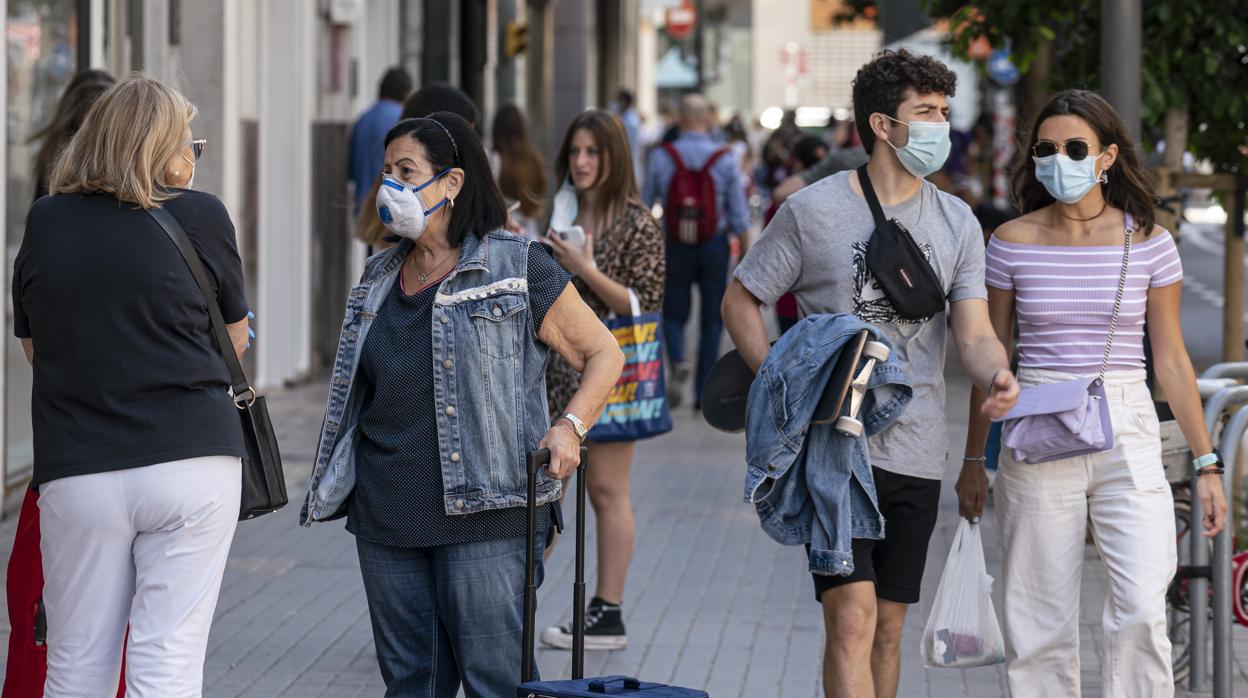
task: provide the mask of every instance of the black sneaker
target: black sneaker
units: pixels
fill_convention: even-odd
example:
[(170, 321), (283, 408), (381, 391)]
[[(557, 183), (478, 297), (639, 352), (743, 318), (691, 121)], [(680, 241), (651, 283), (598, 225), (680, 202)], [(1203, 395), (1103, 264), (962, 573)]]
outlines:
[[(619, 605), (609, 604), (595, 596), (587, 607), (585, 617), (585, 649), (590, 650), (613, 650), (624, 649), (627, 645), (627, 638)], [(573, 641), (571, 624), (547, 628), (541, 634), (541, 642), (550, 647), (568, 650), (572, 649)]]

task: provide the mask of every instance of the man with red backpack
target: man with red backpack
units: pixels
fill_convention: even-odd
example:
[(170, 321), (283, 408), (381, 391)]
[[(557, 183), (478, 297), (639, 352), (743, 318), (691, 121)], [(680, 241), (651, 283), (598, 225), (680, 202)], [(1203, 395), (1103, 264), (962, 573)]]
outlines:
[(672, 407), (679, 407), (691, 370), (685, 352), (684, 329), (691, 313), (691, 287), (695, 282), (699, 288), (701, 311), (698, 357), (694, 390), (694, 408), (700, 408), (699, 400), (704, 382), (719, 354), (723, 323), (719, 308), (727, 285), (731, 236), (745, 234), (749, 225), (747, 202), (738, 174), (739, 160), (729, 147), (715, 143), (709, 132), (710, 111), (704, 96), (694, 93), (683, 97), (678, 108), (679, 138), (651, 152), (641, 194), (646, 206), (663, 205), (663, 222), (667, 235), (667, 277), (664, 302), (664, 332), (673, 369), (668, 392)]

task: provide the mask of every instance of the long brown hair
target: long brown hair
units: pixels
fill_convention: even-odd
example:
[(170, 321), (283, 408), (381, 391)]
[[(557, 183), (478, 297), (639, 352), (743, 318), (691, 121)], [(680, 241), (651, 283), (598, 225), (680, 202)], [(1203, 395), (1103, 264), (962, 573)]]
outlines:
[(500, 107), (495, 116), (492, 128), (492, 143), (500, 158), (498, 185), (505, 197), (520, 202), (520, 212), (527, 217), (534, 218), (540, 214), (544, 203), (543, 196), (547, 187), (545, 163), (534, 145), (529, 133), (524, 115), (515, 104), (507, 104)]
[(1102, 149), (1114, 144), (1118, 145), (1118, 155), (1113, 165), (1106, 172), (1108, 181), (1100, 185), (1107, 203), (1132, 215), (1142, 236), (1151, 234), (1155, 220), (1154, 207), (1155, 198), (1149, 174), (1143, 167), (1135, 146), (1122, 120), (1110, 104), (1096, 93), (1085, 90), (1066, 90), (1055, 95), (1040, 112), (1032, 126), (1028, 142), (1018, 152), (1012, 175), (1011, 187), (1014, 204), (1021, 213), (1025, 214), (1052, 204), (1055, 200), (1037, 179), (1031, 159), (1033, 149), (1037, 142), (1040, 125), (1050, 117), (1065, 115), (1080, 117), (1096, 134)]
[(86, 70), (77, 74), (66, 88), (50, 121), (41, 129), (29, 138), (29, 142), (42, 141), (35, 160), (35, 169), (38, 188), (47, 190), (47, 180), (57, 158), (66, 144), (79, 129), (91, 107), (99, 96), (115, 82), (111, 75), (101, 70)]
[[(596, 217), (606, 225), (623, 215), (630, 204), (642, 205), (633, 167), (632, 157), (625, 130), (617, 116), (605, 110), (589, 109), (575, 117), (569, 125), (555, 164), (559, 185), (568, 180), (571, 143), (577, 131), (584, 130), (591, 134), (600, 152), (600, 167), (598, 179), (592, 187), (598, 191)], [(604, 225), (596, 225), (600, 230)]]

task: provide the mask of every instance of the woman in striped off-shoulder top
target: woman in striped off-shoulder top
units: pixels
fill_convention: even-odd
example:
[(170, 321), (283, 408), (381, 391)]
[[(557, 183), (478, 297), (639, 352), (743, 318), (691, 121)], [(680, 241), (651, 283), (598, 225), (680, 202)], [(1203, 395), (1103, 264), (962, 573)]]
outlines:
[[(1105, 385), (1114, 436), (1111, 450), (1039, 464), (1022, 463), (1004, 448), (994, 495), (1003, 548), (1003, 605), (1010, 693), (1014, 696), (1079, 695), (1079, 590), (1088, 525), (1109, 578), (1103, 629), (1102, 685), (1107, 696), (1172, 695), (1171, 648), (1167, 633), (1165, 593), (1176, 568), (1173, 501), (1162, 467), (1158, 420), (1145, 379), (1144, 332), (1153, 350), (1153, 369), (1195, 456), (1212, 453), (1180, 324), (1181, 262), (1170, 233), (1154, 225), (1150, 187), (1124, 124), (1105, 100), (1090, 91), (1066, 91), (1054, 97), (1038, 117), (1013, 178), (1013, 195), (1023, 216), (999, 228), (987, 246), (986, 279), (993, 325), (1007, 347), (1017, 318), (1019, 379), (1025, 386), (1099, 375), (1105, 360)], [(980, 461), (988, 426), (979, 413), (980, 394), (974, 397), (964, 465), (957, 487), (962, 516), (981, 514), (988, 484)], [(1197, 490), (1205, 509), (1204, 535), (1213, 536), (1222, 528), (1226, 505), (1219, 474), (1201, 475)], [(1128, 235), (1130, 252), (1116, 333), (1105, 356)]]

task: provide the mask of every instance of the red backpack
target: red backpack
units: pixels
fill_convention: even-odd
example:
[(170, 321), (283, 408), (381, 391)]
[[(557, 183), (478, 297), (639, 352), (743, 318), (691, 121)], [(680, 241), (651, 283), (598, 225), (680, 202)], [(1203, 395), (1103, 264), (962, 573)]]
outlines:
[(671, 180), (664, 209), (664, 221), (670, 239), (683, 245), (697, 245), (708, 241), (714, 237), (718, 228), (718, 217), (715, 186), (710, 170), (717, 160), (730, 151), (725, 147), (716, 150), (707, 160), (701, 169), (695, 171), (687, 168), (673, 144), (667, 143), (661, 146), (675, 164), (676, 171)]

